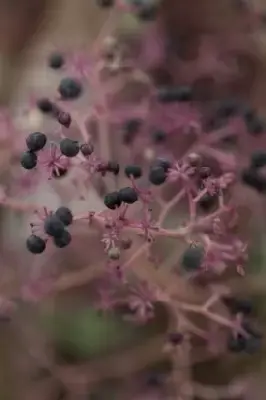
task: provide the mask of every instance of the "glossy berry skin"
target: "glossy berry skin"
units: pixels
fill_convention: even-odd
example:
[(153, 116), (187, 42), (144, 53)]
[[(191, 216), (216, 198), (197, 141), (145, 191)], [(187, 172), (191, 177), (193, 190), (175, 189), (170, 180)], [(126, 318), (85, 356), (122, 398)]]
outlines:
[(115, 191), (115, 192), (108, 193), (104, 198), (104, 203), (109, 209), (113, 210), (117, 208), (121, 205), (121, 200), (118, 192)]
[(63, 138), (60, 143), (60, 147), (61, 153), (67, 157), (72, 158), (76, 156), (79, 152), (80, 149), (79, 146), (78, 142), (70, 139), (68, 138)]
[(89, 156), (93, 153), (94, 149), (93, 145), (89, 143), (85, 143), (81, 145), (80, 148), (81, 153), (85, 156)]
[(130, 187), (126, 187), (119, 190), (119, 196), (122, 202), (129, 204), (131, 204), (135, 203), (138, 199), (138, 195), (134, 188)]
[(158, 167), (154, 166), (156, 167), (152, 167), (149, 173), (149, 181), (154, 185), (158, 186), (162, 184), (166, 181), (167, 176), (164, 168), (159, 166)]
[(97, 5), (102, 8), (108, 8), (113, 6), (114, 4), (114, 0), (96, 0)]
[(54, 245), (59, 248), (63, 248), (69, 245), (72, 239), (71, 234), (66, 230), (65, 229), (61, 236), (53, 238)]
[(191, 101), (192, 99), (192, 92), (190, 87), (182, 86), (168, 86), (170, 87), (165, 87), (159, 88), (158, 93), (158, 100), (163, 103), (180, 102), (184, 102)]
[(68, 113), (63, 111), (59, 111), (57, 115), (57, 121), (58, 121), (60, 125), (64, 126), (65, 128), (69, 128), (71, 124), (72, 120), (71, 115)]
[(107, 171), (111, 172), (116, 176), (118, 175), (120, 171), (120, 167), (118, 163), (113, 161), (109, 161), (107, 164)]
[(50, 68), (55, 69), (60, 69), (64, 64), (64, 57), (59, 53), (54, 53), (50, 55), (49, 60), (49, 64)]
[(132, 177), (136, 179), (140, 178), (142, 175), (142, 170), (140, 166), (136, 165), (127, 165), (125, 168), (125, 174), (128, 178)]
[(44, 252), (46, 247), (46, 243), (43, 239), (36, 235), (32, 235), (28, 237), (26, 242), (26, 246), (29, 251), (34, 254), (40, 254)]
[(48, 114), (53, 112), (54, 108), (54, 106), (52, 102), (47, 98), (42, 98), (37, 101), (37, 106), (40, 111), (45, 114)]
[(266, 166), (266, 152), (262, 150), (257, 150), (259, 151), (255, 151), (251, 156), (251, 159), (250, 164), (251, 168), (253, 168), (258, 169), (263, 167)]
[(37, 158), (36, 154), (30, 151), (27, 151), (23, 153), (20, 160), (21, 164), (24, 169), (30, 170), (36, 167), (37, 163)]
[(64, 233), (65, 230), (63, 222), (54, 214), (52, 214), (45, 219), (44, 224), (44, 230), (47, 235), (54, 237), (61, 237)]
[(181, 264), (183, 268), (187, 271), (195, 271), (199, 269), (201, 267), (204, 256), (204, 248), (199, 246), (195, 246), (197, 247), (190, 247), (185, 250), (182, 256), (181, 260)]
[(45, 144), (46, 146), (47, 139), (46, 135), (40, 132), (33, 132), (35, 133), (31, 133), (26, 139), (26, 144), (29, 150), (33, 152), (36, 152), (44, 148)]
[(79, 80), (72, 78), (63, 78), (60, 83), (58, 89), (59, 92), (63, 100), (74, 100), (80, 97), (80, 96), (82, 92), (82, 86)]
[(73, 215), (70, 209), (67, 207), (61, 206), (63, 207), (59, 207), (55, 212), (55, 214), (65, 226), (69, 226), (73, 221)]
[(244, 184), (256, 190), (260, 193), (265, 193), (266, 191), (266, 179), (261, 175), (260, 174), (257, 169), (251, 168), (247, 168), (242, 171), (241, 175), (241, 179)]

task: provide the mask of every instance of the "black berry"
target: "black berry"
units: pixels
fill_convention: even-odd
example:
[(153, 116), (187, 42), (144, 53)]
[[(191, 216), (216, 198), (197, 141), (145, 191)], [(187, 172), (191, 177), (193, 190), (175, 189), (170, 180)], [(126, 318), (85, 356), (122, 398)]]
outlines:
[(107, 164), (107, 171), (111, 172), (115, 175), (118, 175), (120, 170), (120, 167), (118, 163), (113, 161), (109, 161)]
[(26, 139), (26, 144), (29, 150), (33, 152), (36, 152), (44, 148), (45, 145), (47, 141), (47, 139), (46, 135), (40, 132), (33, 132), (35, 133), (31, 133)]
[(164, 158), (157, 158), (153, 164), (154, 168), (155, 166), (157, 167), (161, 167), (163, 168), (165, 172), (169, 172), (167, 171), (171, 168), (171, 164), (172, 165), (170, 161)]
[(135, 189), (131, 187), (126, 187), (119, 190), (119, 197), (123, 203), (131, 204), (135, 203), (138, 199), (138, 195)]
[(251, 168), (261, 168), (265, 166), (266, 166), (266, 152), (262, 150), (257, 150), (259, 151), (255, 151), (251, 156), (251, 160), (250, 164)]
[(205, 255), (204, 248), (200, 246), (196, 246), (194, 247), (190, 247), (185, 250), (182, 256), (181, 263), (182, 267), (186, 270), (189, 271), (193, 271), (197, 270), (201, 267), (204, 256)]
[(56, 211), (55, 214), (62, 222), (65, 226), (72, 224), (73, 220), (73, 215), (70, 209), (67, 207), (61, 206), (63, 207), (59, 207)]
[(59, 248), (63, 248), (70, 244), (70, 243), (72, 239), (71, 234), (66, 230), (65, 229), (61, 236), (57, 237), (54, 237), (53, 239), (55, 246)]
[(63, 100), (72, 100), (76, 99), (81, 96), (82, 90), (82, 86), (79, 80), (72, 78), (63, 78), (60, 83), (58, 89), (59, 92)]
[(36, 154), (30, 151), (27, 151), (22, 154), (20, 162), (21, 162), (22, 167), (28, 170), (35, 168), (37, 164), (37, 158)]
[(134, 140), (141, 127), (142, 123), (143, 122), (139, 119), (130, 119), (124, 123), (122, 130), (123, 134), (123, 143), (126, 145), (130, 145)]
[(256, 169), (252, 168), (247, 168), (249, 169), (244, 169), (241, 174), (241, 178), (243, 183), (247, 185), (261, 193), (262, 193), (266, 192), (266, 179), (261, 175), (259, 173)]
[(110, 192), (112, 193), (108, 193), (104, 198), (104, 203), (108, 208), (113, 210), (117, 208), (121, 205), (121, 200), (118, 192)]
[(140, 166), (136, 165), (129, 165), (125, 167), (125, 174), (129, 179), (132, 175), (133, 178), (137, 179), (141, 177), (142, 175), (142, 170)]
[(79, 152), (79, 143), (76, 141), (72, 140), (68, 138), (63, 138), (60, 143), (60, 147), (61, 153), (67, 157), (69, 157), (71, 158), (76, 156)]
[(63, 222), (54, 214), (52, 214), (45, 219), (44, 224), (44, 230), (49, 236), (56, 237), (61, 237), (65, 231)]
[(85, 143), (80, 146), (80, 150), (81, 152), (84, 156), (88, 156), (92, 154), (94, 150), (94, 148), (92, 144), (90, 143)]
[(156, 130), (152, 132), (152, 139), (154, 143), (159, 144), (165, 142), (165, 141), (167, 137), (166, 133), (164, 131), (160, 130)]
[(72, 120), (71, 116), (68, 112), (60, 111), (57, 114), (57, 121), (63, 126), (67, 128), (69, 128), (71, 124)]
[(164, 168), (159, 166), (158, 167), (154, 166), (156, 167), (152, 167), (149, 173), (149, 180), (152, 184), (157, 186), (163, 184), (166, 180), (167, 176)]
[(191, 101), (192, 99), (192, 91), (190, 87), (183, 86), (170, 86), (168, 87), (162, 87), (158, 89), (158, 99), (159, 101), (164, 103), (173, 102), (182, 102)]
[(49, 60), (49, 66), (53, 69), (57, 69), (61, 68), (64, 64), (64, 57), (59, 53), (54, 53), (50, 55)]
[(46, 114), (51, 113), (53, 112), (54, 108), (54, 106), (52, 102), (47, 98), (42, 98), (38, 100), (37, 101), (37, 106), (40, 111)]
[(44, 240), (38, 236), (34, 235), (32, 235), (28, 237), (26, 242), (26, 246), (29, 251), (34, 254), (39, 254), (43, 253), (46, 247), (46, 243), (45, 240)]

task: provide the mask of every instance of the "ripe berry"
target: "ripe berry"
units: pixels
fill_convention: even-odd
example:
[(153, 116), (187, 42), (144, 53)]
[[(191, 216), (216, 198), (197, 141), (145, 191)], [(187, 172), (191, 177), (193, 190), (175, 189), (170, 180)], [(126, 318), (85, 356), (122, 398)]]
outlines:
[(142, 170), (140, 166), (136, 165), (127, 165), (125, 168), (125, 174), (129, 179), (132, 175), (133, 178), (137, 179), (141, 177), (142, 175)]
[(29, 150), (33, 152), (36, 152), (42, 149), (45, 145), (47, 141), (47, 139), (46, 135), (40, 132), (35, 132), (28, 135), (28, 137), (26, 139), (26, 144)]
[(73, 220), (73, 215), (70, 209), (67, 207), (61, 206), (63, 207), (59, 207), (56, 211), (55, 214), (61, 221), (65, 226), (72, 224)]
[(40, 111), (46, 114), (49, 113), (51, 113), (53, 111), (54, 107), (53, 103), (47, 98), (42, 98), (37, 101), (37, 106)]
[(134, 140), (136, 136), (140, 129), (142, 122), (140, 119), (130, 119), (124, 123), (122, 130), (123, 130), (123, 143), (126, 145), (130, 145)]
[(105, 8), (112, 7), (114, 4), (114, 0), (97, 0), (97, 5), (100, 7), (104, 8), (107, 7)]
[(59, 53), (54, 53), (50, 55), (49, 60), (49, 66), (53, 69), (58, 69), (62, 67), (64, 63), (64, 59), (62, 55)]
[(158, 89), (158, 99), (159, 101), (164, 103), (173, 102), (182, 102), (191, 101), (192, 99), (192, 91), (190, 87), (182, 86), (170, 86), (168, 87), (162, 87)]
[(80, 146), (80, 150), (81, 152), (84, 156), (88, 156), (92, 154), (94, 150), (94, 148), (92, 144), (90, 143), (85, 143)]
[(248, 168), (249, 169), (244, 169), (241, 174), (241, 178), (243, 183), (247, 185), (261, 193), (262, 193), (266, 192), (266, 179), (261, 175), (259, 173), (256, 169)]
[(67, 157), (69, 157), (71, 158), (76, 156), (79, 152), (79, 145), (77, 141), (72, 140), (68, 138), (63, 138), (60, 143), (60, 147), (61, 153)]
[(72, 78), (63, 78), (60, 83), (58, 89), (59, 92), (63, 100), (72, 100), (76, 99), (81, 95), (82, 91), (82, 86), (79, 80)]
[(59, 111), (57, 115), (57, 121), (63, 126), (67, 128), (69, 128), (71, 124), (72, 120), (71, 115), (68, 113), (63, 111)]
[(104, 198), (104, 203), (108, 208), (113, 210), (117, 208), (121, 205), (121, 200), (118, 192), (110, 192), (112, 193), (108, 193)]
[(157, 166), (159, 167), (154, 166), (156, 167), (152, 167), (149, 173), (149, 180), (152, 184), (157, 186), (163, 184), (166, 180), (167, 176), (165, 171), (163, 167)]
[(266, 166), (266, 152), (262, 150), (257, 150), (259, 151), (255, 151), (251, 156), (251, 162), (250, 164), (251, 168), (261, 168), (265, 166)]
[(52, 214), (45, 219), (44, 224), (44, 230), (49, 236), (56, 237), (60, 237), (64, 234), (64, 230), (65, 231), (63, 222), (54, 214)]
[(160, 130), (157, 130), (152, 132), (152, 139), (154, 143), (159, 144), (165, 142), (165, 141), (167, 137), (166, 133), (164, 131)]
[(181, 263), (182, 266), (188, 271), (194, 271), (200, 268), (204, 257), (204, 248), (200, 246), (195, 246), (197, 247), (190, 247), (185, 250), (182, 256)]
[(160, 167), (162, 167), (163, 168), (165, 172), (169, 172), (168, 171), (171, 167), (171, 162), (168, 160), (164, 158), (157, 158), (153, 164), (153, 166)]
[(107, 171), (112, 172), (114, 175), (118, 175), (120, 170), (120, 167), (118, 163), (117, 162), (109, 161), (107, 164)]
[(34, 254), (39, 254), (43, 253), (46, 247), (46, 243), (43, 239), (36, 235), (33, 235), (32, 233), (32, 235), (28, 237), (26, 242), (26, 246), (29, 251)]
[(61, 236), (55, 237), (53, 239), (55, 246), (59, 248), (63, 248), (70, 244), (70, 243), (72, 239), (71, 234), (66, 230), (64, 230)]
[(130, 187), (126, 187), (119, 190), (119, 197), (123, 203), (131, 204), (135, 203), (138, 199), (138, 195), (134, 188)]
[(20, 162), (21, 162), (22, 167), (28, 170), (35, 168), (37, 164), (37, 158), (36, 154), (30, 151), (27, 151), (22, 154)]

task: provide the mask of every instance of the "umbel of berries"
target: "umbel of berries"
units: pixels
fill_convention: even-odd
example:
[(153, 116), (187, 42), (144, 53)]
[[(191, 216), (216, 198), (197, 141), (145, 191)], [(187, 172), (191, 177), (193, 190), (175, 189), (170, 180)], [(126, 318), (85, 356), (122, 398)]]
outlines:
[(80, 147), (78, 142), (70, 139), (68, 138), (64, 138), (60, 143), (60, 147), (61, 153), (67, 157), (71, 158), (76, 156), (79, 152)]

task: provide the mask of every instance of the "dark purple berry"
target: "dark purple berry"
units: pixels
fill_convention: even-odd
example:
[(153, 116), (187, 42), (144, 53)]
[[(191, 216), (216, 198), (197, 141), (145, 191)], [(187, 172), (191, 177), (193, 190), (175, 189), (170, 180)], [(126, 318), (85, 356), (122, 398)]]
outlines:
[(30, 151), (27, 151), (22, 154), (20, 162), (21, 162), (22, 167), (28, 170), (30, 170), (36, 167), (37, 163), (37, 155), (34, 153)]
[(158, 157), (160, 158), (157, 158), (153, 164), (154, 167), (161, 167), (163, 168), (165, 172), (169, 172), (168, 171), (171, 167), (172, 165), (170, 161), (164, 158)]
[(68, 112), (60, 111), (59, 111), (57, 115), (57, 121), (63, 126), (67, 128), (69, 128), (71, 124), (72, 120), (71, 116)]
[(117, 208), (121, 205), (121, 200), (118, 192), (110, 192), (112, 193), (108, 193), (104, 198), (104, 203), (108, 208), (113, 210)]
[(255, 169), (264, 167), (265, 165), (266, 167), (266, 151), (260, 150), (256, 150), (251, 156), (251, 160), (250, 164), (251, 168), (255, 168)]
[(81, 96), (82, 90), (82, 86), (80, 81), (74, 78), (68, 78), (68, 77), (62, 79), (59, 85), (58, 90), (63, 100), (72, 100), (76, 99)]
[(128, 178), (132, 177), (136, 179), (140, 178), (142, 175), (142, 170), (140, 166), (136, 165), (127, 165), (125, 168), (125, 174)]
[(194, 246), (196, 247), (188, 247), (184, 252), (181, 259), (181, 264), (183, 268), (187, 271), (194, 271), (198, 270), (201, 266), (204, 258), (205, 252), (203, 247), (199, 246)]
[(184, 102), (191, 101), (192, 99), (192, 91), (190, 87), (174, 86), (168, 86), (166, 87), (162, 87), (158, 89), (158, 99), (159, 101), (164, 103), (175, 102)]
[(57, 237), (54, 237), (53, 239), (55, 246), (59, 248), (63, 248), (69, 245), (72, 239), (71, 234), (66, 230), (64, 230), (61, 236)]
[(138, 199), (138, 195), (135, 189), (131, 187), (126, 187), (119, 190), (119, 197), (123, 203), (131, 204), (135, 203)]
[(60, 143), (60, 147), (61, 153), (67, 157), (71, 158), (76, 156), (79, 152), (79, 143), (76, 141), (72, 140), (68, 138), (63, 138)]
[(26, 144), (29, 150), (33, 152), (36, 152), (42, 149), (43, 149), (46, 144), (47, 140), (47, 138), (45, 134), (40, 132), (35, 132), (28, 135), (28, 137), (26, 139)]
[(160, 144), (164, 142), (165, 142), (165, 141), (167, 137), (166, 133), (164, 131), (160, 130), (156, 130), (152, 132), (152, 139), (155, 144)]
[(107, 171), (111, 172), (115, 175), (118, 175), (120, 170), (120, 167), (118, 163), (113, 161), (109, 161), (106, 166)]
[(59, 53), (54, 53), (50, 55), (49, 60), (49, 64), (50, 68), (55, 69), (60, 69), (64, 64), (64, 57)]
[(34, 254), (39, 254), (43, 253), (46, 247), (46, 243), (45, 240), (44, 240), (38, 236), (32, 234), (32, 235), (28, 237), (26, 242), (26, 246), (29, 251)]
[(81, 145), (80, 148), (81, 153), (85, 156), (89, 156), (93, 153), (94, 149), (94, 146), (90, 143), (85, 143)]
[(63, 234), (65, 230), (63, 222), (54, 214), (52, 214), (45, 219), (44, 224), (44, 230), (47, 235), (54, 237), (61, 237)]
[(149, 173), (149, 180), (152, 184), (157, 186), (163, 184), (166, 180), (167, 176), (164, 168), (159, 166), (157, 167), (152, 167)]
[(65, 226), (72, 224), (73, 220), (73, 215), (70, 209), (67, 207), (61, 206), (63, 207), (59, 207), (56, 211), (55, 214), (62, 222)]
[(249, 186), (254, 189), (261, 193), (265, 193), (266, 191), (266, 179), (261, 175), (259, 173), (256, 169), (252, 168), (247, 168), (242, 171), (241, 176), (242, 181), (245, 185)]
[(53, 112), (54, 108), (54, 106), (52, 102), (47, 98), (42, 98), (38, 100), (37, 101), (37, 106), (40, 111), (45, 114), (48, 114)]

